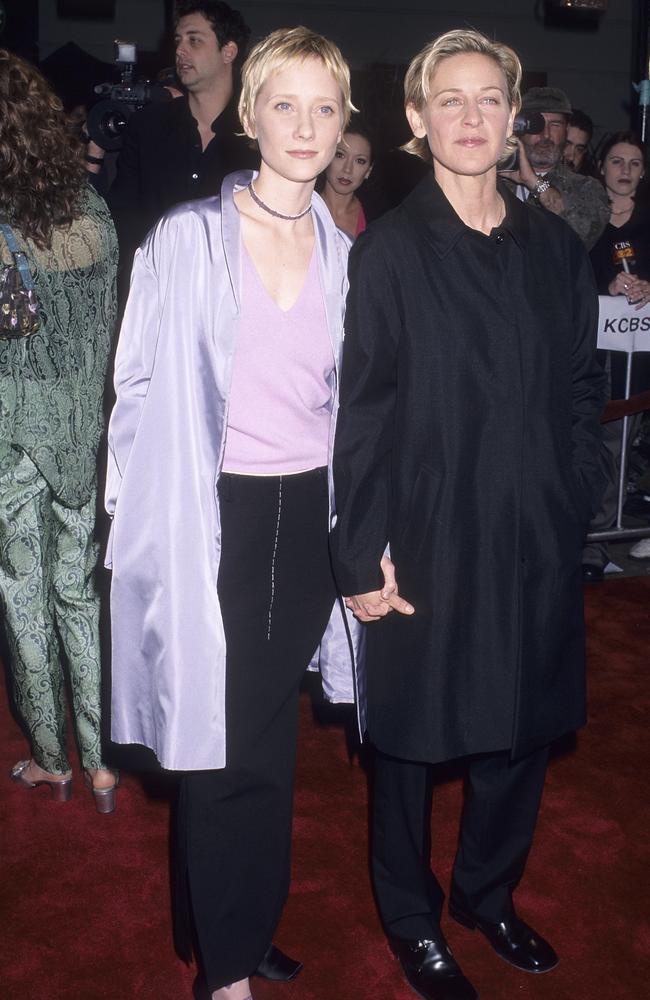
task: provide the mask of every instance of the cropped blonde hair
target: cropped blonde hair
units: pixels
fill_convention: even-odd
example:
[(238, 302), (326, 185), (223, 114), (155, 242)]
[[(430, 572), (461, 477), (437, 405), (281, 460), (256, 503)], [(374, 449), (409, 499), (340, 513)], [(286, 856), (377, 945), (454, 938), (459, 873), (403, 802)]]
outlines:
[[(411, 106), (418, 112), (424, 108), (430, 96), (431, 80), (440, 63), (446, 58), (460, 54), (481, 54), (489, 57), (499, 66), (505, 77), (508, 101), (518, 111), (521, 105), (521, 88), (522, 67), (517, 54), (507, 45), (493, 41), (477, 31), (468, 29), (454, 29), (432, 40), (410, 63), (404, 81), (405, 107)], [(432, 158), (426, 137), (413, 137), (402, 149), (430, 163)], [(506, 141), (505, 158), (516, 148), (516, 141), (509, 137)]]
[(313, 57), (318, 58), (333, 76), (341, 91), (343, 99), (341, 127), (343, 131), (349, 121), (352, 111), (356, 110), (351, 101), (350, 70), (339, 49), (333, 42), (303, 26), (288, 29), (277, 29), (253, 47), (242, 68), (242, 87), (238, 107), (239, 118), (244, 129), (254, 134), (255, 128), (254, 106), (260, 90), (269, 77), (290, 63)]

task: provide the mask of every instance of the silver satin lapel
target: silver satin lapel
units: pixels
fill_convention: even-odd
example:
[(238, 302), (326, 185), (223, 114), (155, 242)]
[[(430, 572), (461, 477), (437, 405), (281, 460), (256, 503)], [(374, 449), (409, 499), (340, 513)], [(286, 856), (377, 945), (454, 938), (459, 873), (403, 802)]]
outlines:
[[(238, 312), (241, 312), (241, 275), (240, 224), (239, 213), (233, 199), (235, 192), (242, 189), (258, 174), (248, 171), (242, 171), (229, 175), (224, 179), (221, 189), (221, 231), (224, 254), (230, 281)], [(215, 255), (215, 263), (218, 264), (218, 255)]]

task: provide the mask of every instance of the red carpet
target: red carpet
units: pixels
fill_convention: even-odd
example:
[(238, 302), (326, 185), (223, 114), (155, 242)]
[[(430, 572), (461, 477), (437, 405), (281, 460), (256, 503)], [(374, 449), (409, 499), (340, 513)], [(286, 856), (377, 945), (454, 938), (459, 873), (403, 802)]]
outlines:
[[(611, 581), (588, 591), (588, 607), (591, 723), (572, 747), (555, 757), (550, 771), (536, 843), (518, 899), (520, 912), (550, 937), (562, 957), (560, 967), (538, 978), (517, 972), (499, 960), (480, 937), (447, 921), (446, 928), (457, 957), (485, 1000), (642, 1000), (650, 995), (649, 845), (650, 687), (648, 674), (650, 642), (650, 578)], [(171, 941), (168, 880), (168, 802), (161, 784), (124, 774), (115, 815), (99, 816), (75, 769), (76, 789), (70, 804), (53, 804), (46, 789), (27, 792), (0, 778), (2, 884), (0, 890), (0, 997), (4, 1000), (188, 1000), (194, 973), (175, 958)], [(276, 941), (305, 962), (305, 970), (292, 985), (255, 982), (255, 1000), (413, 1000), (385, 943), (374, 909), (366, 872), (366, 777), (357, 762), (350, 766), (341, 727), (316, 725), (306, 696), (303, 700), (297, 783), (293, 890)], [(460, 805), (460, 783), (452, 779), (435, 794), (433, 827), (436, 867), (442, 879), (448, 878)], [(0, 776), (26, 754), (26, 744), (0, 698)]]

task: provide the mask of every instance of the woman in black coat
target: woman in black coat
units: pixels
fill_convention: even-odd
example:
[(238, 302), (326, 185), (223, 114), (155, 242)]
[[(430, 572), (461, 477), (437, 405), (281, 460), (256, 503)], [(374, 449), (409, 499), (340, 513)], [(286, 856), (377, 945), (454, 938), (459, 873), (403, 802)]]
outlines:
[(335, 480), (338, 517), (331, 545), (337, 582), (368, 631), (368, 732), (377, 749), (373, 851), (374, 882), (382, 918), (409, 980), (423, 997), (447, 1000), (477, 996), (448, 951), (439, 923), (444, 894), (428, 866), (427, 764), (468, 757), (468, 784), (451, 894), (452, 915), (467, 926), (478, 926), (502, 957), (526, 971), (545, 972), (558, 962), (553, 949), (515, 914), (512, 898), (532, 840), (550, 741), (585, 722), (581, 549), (600, 488), (599, 425), (604, 378), (595, 356), (597, 301), (590, 264), (579, 240), (561, 219), (520, 202), (497, 183), (497, 172), (519, 104), (520, 64), (513, 51), (472, 31), (451, 31), (427, 46), (413, 62), (406, 76), (406, 113), (415, 137), (409, 148), (433, 163), (433, 170), (398, 208), (370, 226), (351, 253), (341, 399), (335, 450)]

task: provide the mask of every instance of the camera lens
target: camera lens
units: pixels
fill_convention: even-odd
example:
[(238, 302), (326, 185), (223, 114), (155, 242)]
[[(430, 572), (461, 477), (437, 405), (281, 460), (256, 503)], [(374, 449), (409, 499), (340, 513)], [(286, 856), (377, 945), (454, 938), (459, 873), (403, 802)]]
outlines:
[(132, 109), (124, 103), (112, 100), (104, 100), (93, 106), (88, 113), (86, 126), (90, 138), (107, 151), (114, 151), (120, 149), (122, 142), (122, 136)]

